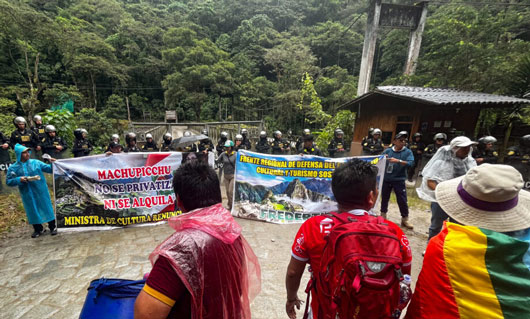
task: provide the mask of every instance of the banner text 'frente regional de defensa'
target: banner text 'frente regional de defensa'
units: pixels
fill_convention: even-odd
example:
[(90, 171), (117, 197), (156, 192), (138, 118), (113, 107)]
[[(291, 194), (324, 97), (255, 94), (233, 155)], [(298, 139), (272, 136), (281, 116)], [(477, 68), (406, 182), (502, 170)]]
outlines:
[[(247, 151), (239, 151), (237, 155), (234, 197), (232, 214), (239, 217), (260, 220), (275, 223), (301, 223), (313, 216), (338, 210), (331, 188), (331, 180), (334, 170), (351, 158), (329, 158), (304, 155), (284, 156), (260, 154)], [(377, 156), (365, 156), (357, 158), (370, 162), (378, 167), (377, 186), (380, 194), (386, 160), (385, 156), (379, 155)]]
[(198, 160), (207, 162), (212, 166), (214, 161), (213, 154), (183, 153), (137, 153), (105, 155), (85, 157), (56, 161), (54, 165), (54, 184), (57, 222), (59, 227), (116, 226), (121, 226), (162, 221), (182, 213), (176, 209), (174, 193), (172, 187), (173, 174), (180, 165), (188, 160)]

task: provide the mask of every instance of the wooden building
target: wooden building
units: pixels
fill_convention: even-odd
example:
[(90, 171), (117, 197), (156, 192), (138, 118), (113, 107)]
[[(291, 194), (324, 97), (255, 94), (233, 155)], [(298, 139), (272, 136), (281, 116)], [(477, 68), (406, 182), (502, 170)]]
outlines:
[(455, 136), (462, 135), (473, 137), (481, 109), (486, 108), (509, 108), (519, 105), (530, 104), (530, 100), (484, 93), (460, 91), (453, 89), (447, 89), (399, 86), (381, 86), (343, 105), (342, 108), (346, 108), (356, 112), (356, 119), (353, 136), (352, 147), (352, 155), (360, 155), (362, 146), (360, 144), (363, 138), (367, 135), (370, 128), (378, 128), (382, 130), (383, 134), (382, 138), (385, 144), (390, 144), (398, 131), (408, 131), (410, 136), (419, 131), (423, 134), (425, 142), (430, 142), (435, 134), (439, 132), (446, 133), (450, 138)]

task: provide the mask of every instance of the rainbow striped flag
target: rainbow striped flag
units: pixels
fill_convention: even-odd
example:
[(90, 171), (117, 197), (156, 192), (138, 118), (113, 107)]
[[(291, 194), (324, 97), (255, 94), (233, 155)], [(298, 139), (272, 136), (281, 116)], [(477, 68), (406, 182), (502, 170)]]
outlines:
[(413, 297), (407, 311), (406, 319), (428, 318), (433, 319), (478, 319), (501, 318), (517, 319), (530, 318), (530, 270), (522, 261), (529, 248), (529, 243), (514, 238), (504, 234), (471, 226), (465, 226), (451, 223), (447, 223), (439, 235), (430, 240)]

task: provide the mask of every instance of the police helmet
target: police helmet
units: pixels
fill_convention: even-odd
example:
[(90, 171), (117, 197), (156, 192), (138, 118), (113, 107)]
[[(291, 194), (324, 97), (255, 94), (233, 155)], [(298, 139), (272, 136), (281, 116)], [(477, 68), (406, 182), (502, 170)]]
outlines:
[(309, 141), (314, 141), (314, 136), (311, 134), (307, 134), (309, 135), (305, 135), (303, 139), (304, 142)]
[(524, 147), (530, 147), (530, 134), (528, 134), (520, 138), (520, 145)]
[(248, 134), (248, 130), (244, 128), (242, 130), (241, 128), (240, 134), (244, 136), (246, 136)]
[(14, 118), (13, 122), (16, 128), (17, 127), (18, 129), (18, 124), (24, 123), (23, 124), (27, 125), (27, 124), (26, 120), (22, 117), (19, 116)]
[(374, 129), (373, 127), (370, 127), (368, 131), (368, 135), (371, 136), (372, 136)]
[(395, 139), (408, 138), (408, 132), (406, 131), (401, 131), (395, 135)]
[(241, 134), (237, 134), (235, 137), (235, 140), (238, 141), (238, 140), (241, 141), (243, 140), (243, 136)]
[(130, 144), (131, 141), (136, 141), (136, 134), (132, 132), (128, 132), (130, 133), (126, 134), (125, 139), (127, 144)]
[(447, 135), (444, 133), (438, 133), (434, 136), (433, 140), (443, 139), (444, 141), (447, 140)]
[(40, 115), (36, 115), (33, 117), (33, 121), (35, 122), (40, 121), (42, 122), (42, 117)]
[(153, 138), (152, 134), (148, 133), (145, 135), (146, 140), (149, 139), (153, 139)]
[(74, 135), (76, 139), (82, 139), (82, 129), (78, 128), (74, 130)]
[(282, 134), (281, 131), (278, 130), (274, 132), (274, 137), (276, 137), (281, 138)]
[(266, 138), (267, 136), (267, 135), (266, 131), (261, 131), (260, 134), (260, 138)]
[(165, 133), (163, 137), (163, 140), (167, 141), (171, 141), (172, 139), (172, 135), (168, 132), (169, 133)]
[(224, 147), (234, 147), (234, 142), (230, 140), (227, 140), (224, 145)]
[(118, 134), (112, 134), (111, 139), (111, 141), (115, 141), (117, 142), (121, 139), (120, 138)]
[(220, 133), (220, 135), (222, 139), (224, 139), (228, 138), (228, 133), (224, 131)]
[(422, 137), (422, 134), (419, 132), (415, 133), (413, 136), (414, 138), (418, 137)]
[(193, 134), (189, 131), (185, 131), (183, 135), (185, 137), (193, 136), (191, 135)]
[(310, 130), (308, 129), (304, 129), (303, 131), (303, 135), (307, 135), (310, 134)]
[(379, 128), (375, 128), (372, 132), (372, 136), (375, 135), (381, 135), (382, 133), (382, 132)]
[(478, 143), (486, 145), (491, 143), (492, 144), (496, 143), (497, 141), (497, 139), (495, 137), (491, 136), (485, 136), (479, 139), (478, 138)]
[(52, 132), (56, 132), (56, 128), (52, 125), (46, 125), (45, 128), (45, 132), (48, 133)]
[(338, 137), (338, 135), (344, 135), (344, 133), (342, 129), (338, 128), (336, 130), (335, 128), (334, 135), (336, 137)]
[(208, 130), (207, 129), (203, 129), (201, 132), (201, 134), (208, 136)]
[(81, 131), (81, 133), (88, 135), (88, 131), (86, 129), (82, 128), (80, 129)]

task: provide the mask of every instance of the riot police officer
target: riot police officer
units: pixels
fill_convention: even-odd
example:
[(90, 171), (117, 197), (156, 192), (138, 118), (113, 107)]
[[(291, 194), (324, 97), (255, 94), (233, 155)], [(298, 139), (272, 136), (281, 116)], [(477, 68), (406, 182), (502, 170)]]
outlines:
[(300, 153), (301, 153), (304, 141), (304, 137), (310, 134), (311, 133), (309, 129), (304, 129), (302, 133), (302, 137), (301, 135), (297, 140), (295, 144), (296, 151)]
[(109, 144), (108, 145), (105, 151), (107, 153), (112, 152), (111, 147), (114, 146), (119, 145), (120, 138), (118, 134), (112, 134), (110, 138)]
[(288, 142), (284, 139), (282, 139), (282, 135), (281, 131), (277, 130), (278, 131), (275, 131), (273, 135), (274, 139), (271, 146), (272, 152), (272, 154), (280, 154), (282, 155), (289, 154), (290, 148), (290, 146)]
[(49, 154), (52, 158), (60, 159), (64, 157), (64, 152), (67, 148), (65, 141), (61, 137), (57, 136), (56, 128), (52, 125), (45, 125), (45, 132), (46, 136), (42, 144), (42, 149), (44, 154)]
[(160, 151), (163, 152), (170, 152), (171, 150), (170, 146), (171, 146), (172, 139), (172, 135), (168, 132), (164, 134), (163, 138), (163, 142), (160, 147)]
[(152, 134), (148, 133), (145, 135), (146, 141), (147, 142), (143, 145), (142, 150), (142, 151), (147, 152), (154, 152), (158, 151), (158, 145), (154, 142)]
[(240, 150), (245, 150), (247, 149), (245, 145), (243, 144), (244, 138), (241, 134), (237, 134), (235, 137), (235, 142), (234, 149), (236, 152)]
[(491, 136), (484, 136), (478, 140), (478, 145), (473, 151), (472, 155), (475, 159), (478, 165), (485, 163), (496, 164), (498, 159), (498, 154), (493, 148), (494, 144), (498, 141), (495, 137)]
[(372, 133), (372, 137), (367, 139), (367, 140), (363, 145), (363, 155), (378, 155), (382, 153), (384, 149), (384, 145), (381, 139), (382, 132), (379, 128), (375, 128)]
[[(198, 151), (207, 154), (208, 152), (212, 152), (214, 150), (214, 146), (210, 138), (206, 138), (206, 139), (201, 140), (198, 146)], [(203, 129), (201, 133), (202, 134), (206, 136), (208, 136), (208, 131), (207, 129)]]
[(302, 146), (300, 154), (303, 155), (311, 155), (322, 156), (322, 154), (320, 150), (314, 143), (314, 136), (311, 134), (309, 134), (304, 136), (304, 142)]
[[(9, 153), (9, 141), (7, 137), (1, 132), (0, 133), (0, 171), (5, 172), (7, 172), (7, 170), (11, 163), (11, 159)], [(4, 173), (0, 181), (0, 191), (2, 188), (3, 184), (1, 180), (5, 180), (5, 175)]]
[(244, 128), (242, 130), (241, 128), (240, 134), (242, 135), (243, 139), (241, 145), (242, 143), (243, 147), (242, 149), (249, 150), (251, 150), (252, 145), (248, 137), (248, 130)]
[(37, 134), (39, 140), (41, 143), (46, 136), (45, 129), (45, 127), (42, 122), (42, 117), (39, 115), (35, 115), (33, 118), (34, 126), (30, 129)]
[(93, 148), (90, 142), (87, 138), (88, 132), (84, 129), (80, 128), (76, 128), (78, 129), (74, 130), (74, 135), (75, 139), (73, 145), (72, 152), (75, 158), (76, 157), (81, 157), (88, 156), (93, 149)]
[(371, 127), (368, 131), (368, 135), (364, 137), (361, 143), (361, 145), (365, 146), (363, 145), (368, 142), (368, 139), (372, 138), (372, 134), (374, 130), (375, 129)]
[(447, 139), (447, 135), (444, 133), (438, 133), (433, 138), (434, 142), (433, 144), (429, 144), (424, 150), (423, 157), (426, 159), (425, 164), (431, 159), (438, 150), (438, 149), (446, 144)]
[[(180, 148), (182, 152), (197, 152), (197, 146), (194, 142), (193, 144), (188, 145), (181, 148)], [(183, 135), (184, 137), (188, 137), (192, 136), (192, 133), (189, 131), (185, 131)]]
[(425, 148), (425, 144), (422, 141), (422, 135), (419, 131), (413, 135), (413, 138), (409, 146), (409, 148), (412, 152), (414, 157), (414, 163), (408, 170), (408, 182), (412, 182), (417, 167), (420, 166), (420, 162)]
[(268, 154), (270, 150), (270, 145), (267, 139), (267, 134), (265, 131), (261, 131), (260, 134), (260, 138), (258, 142), (256, 143), (255, 148), (257, 152), (261, 153)]
[(341, 128), (337, 128), (334, 132), (334, 137), (328, 146), (328, 152), (330, 157), (334, 158), (345, 157), (347, 154), (349, 150), (346, 146), (344, 140), (344, 133)]
[(217, 144), (216, 149), (218, 156), (224, 151), (224, 146), (226, 142), (228, 137), (228, 133), (224, 131), (220, 133), (220, 139), (219, 139)]
[(123, 150), (125, 153), (134, 152), (140, 152), (140, 150), (137, 145), (137, 143), (136, 134), (132, 132), (128, 132), (125, 137), (126, 145), (125, 149)]
[(519, 144), (508, 149), (507, 157), (505, 159), (506, 164), (510, 165), (517, 169), (522, 175), (525, 182), (525, 189), (530, 190), (530, 134), (520, 137)]
[[(26, 120), (22, 117), (16, 117), (13, 121), (13, 123), (16, 128), (16, 130), (12, 132), (10, 139), (10, 147), (13, 148), (17, 143), (29, 148), (35, 151), (40, 151), (41, 147), (40, 145), (41, 141), (38, 139), (38, 135), (33, 131), (27, 128), (27, 124)], [(30, 156), (33, 158), (37, 158), (35, 152), (30, 152)]]

